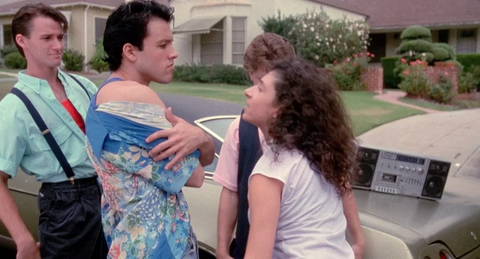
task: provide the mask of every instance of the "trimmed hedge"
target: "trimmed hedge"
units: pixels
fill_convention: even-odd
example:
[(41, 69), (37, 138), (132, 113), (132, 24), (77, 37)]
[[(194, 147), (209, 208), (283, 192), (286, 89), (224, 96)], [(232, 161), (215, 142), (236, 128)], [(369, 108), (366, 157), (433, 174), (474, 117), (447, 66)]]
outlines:
[(235, 66), (231, 65), (217, 64), (209, 66), (205, 65), (193, 64), (191, 65), (186, 65), (176, 66), (173, 73), (173, 77), (175, 81), (191, 82), (208, 83), (221, 83), (239, 85), (249, 85), (250, 82), (245, 72), (242, 68)]
[(20, 53), (21, 52), (15, 51), (17, 52), (12, 52), (6, 55), (4, 59), (5, 65), (7, 68), (12, 69), (26, 69), (27, 65), (27, 63), (25, 59)]
[(465, 72), (469, 72), (476, 66), (480, 66), (480, 54), (458, 54), (456, 57), (457, 61), (461, 63), (463, 66)]
[(413, 40), (403, 41), (398, 49), (396, 50), (397, 54), (402, 54), (407, 52), (411, 50), (418, 53), (429, 52), (431, 52), (432, 48), (432, 44), (430, 41), (423, 39), (417, 39)]
[(395, 76), (394, 70), (399, 59), (399, 57), (386, 57), (381, 59), (381, 63), (383, 68), (383, 75), (385, 87), (388, 88), (398, 89), (398, 85), (401, 81), (401, 78), (396, 75)]
[(431, 42), (431, 38), (432, 38), (431, 32), (428, 28), (421, 26), (411, 26), (402, 31), (401, 38), (402, 40), (406, 40), (423, 39)]
[(9, 46), (5, 46), (1, 49), (0, 50), (0, 55), (3, 59), (4, 58), (9, 54), (13, 52), (19, 52), (19, 51), (14, 45), (13, 47)]

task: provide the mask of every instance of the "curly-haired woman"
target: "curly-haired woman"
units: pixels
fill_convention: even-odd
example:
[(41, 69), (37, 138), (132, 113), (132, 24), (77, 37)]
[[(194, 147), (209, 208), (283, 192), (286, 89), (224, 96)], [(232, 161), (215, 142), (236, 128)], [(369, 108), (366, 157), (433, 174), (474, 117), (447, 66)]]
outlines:
[(274, 65), (273, 70), (260, 79), (259, 83), (245, 91), (247, 98), (243, 119), (259, 127), (265, 136), (264, 153), (256, 165), (249, 180), (250, 229), (245, 258), (353, 258), (354, 254), (345, 237), (346, 222), (342, 206), (342, 194), (349, 188), (348, 184), (355, 164), (355, 141), (344, 106), (337, 92), (336, 85), (327, 71), (320, 69), (305, 61), (298, 59), (292, 62), (284, 62)]

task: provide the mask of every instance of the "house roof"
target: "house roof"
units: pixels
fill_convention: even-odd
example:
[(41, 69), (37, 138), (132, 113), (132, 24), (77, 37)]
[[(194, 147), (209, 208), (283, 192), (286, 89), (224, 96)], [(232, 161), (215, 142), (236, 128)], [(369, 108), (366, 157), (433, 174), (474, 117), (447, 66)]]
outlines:
[[(90, 4), (95, 5), (101, 7), (112, 9), (116, 7), (126, 0), (42, 0), (41, 2), (47, 5), (51, 5), (55, 7), (61, 6), (76, 5), (83, 5)], [(0, 4), (0, 15), (13, 14), (21, 7), (27, 4), (33, 2), (30, 0), (22, 0), (11, 3), (6, 4)]]
[(480, 24), (480, 0), (420, 0), (404, 0), (400, 1), (396, 0), (314, 0), (317, 2), (332, 6), (349, 11), (367, 15), (367, 20), (373, 31), (402, 29), (412, 25), (421, 25), (431, 27), (446, 27), (477, 24)]

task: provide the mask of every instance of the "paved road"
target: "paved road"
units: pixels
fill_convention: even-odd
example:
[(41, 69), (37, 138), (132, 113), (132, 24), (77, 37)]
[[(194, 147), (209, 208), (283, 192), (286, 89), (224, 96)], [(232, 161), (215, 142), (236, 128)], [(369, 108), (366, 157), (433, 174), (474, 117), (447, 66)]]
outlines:
[(172, 107), (173, 113), (178, 116), (190, 122), (203, 117), (219, 115), (239, 115), (243, 107), (240, 105), (222, 101), (211, 100), (202, 98), (194, 97), (182, 96), (169, 94), (159, 93), (160, 97), (167, 107)]

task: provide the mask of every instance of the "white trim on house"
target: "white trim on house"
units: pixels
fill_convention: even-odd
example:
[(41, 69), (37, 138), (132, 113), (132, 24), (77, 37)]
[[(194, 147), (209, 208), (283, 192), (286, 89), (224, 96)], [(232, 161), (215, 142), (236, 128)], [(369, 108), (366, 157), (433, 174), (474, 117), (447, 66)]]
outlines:
[[(91, 6), (87, 4), (84, 11), (84, 52), (85, 58), (87, 58), (88, 48), (88, 18), (87, 20), (88, 15), (88, 11), (90, 7)], [(87, 63), (89, 62), (84, 62), (84, 71), (88, 71), (88, 67)]]
[(108, 16), (94, 15), (93, 18), (93, 38), (96, 45), (96, 38), (95, 40), (96, 34), (96, 26), (95, 21), (96, 23), (96, 18), (101, 18), (107, 20), (108, 18)]
[(52, 4), (51, 6), (56, 8), (61, 7), (79, 6), (77, 5), (83, 6), (81, 5), (96, 7), (96, 8), (112, 10), (116, 8), (115, 7), (103, 5), (96, 4), (84, 2), (74, 2), (74, 3), (56, 4)]
[(0, 24), (0, 47), (2, 47), (3, 49), (4, 45), (4, 38), (3, 34), (4, 34), (3, 28), (4, 24)]

